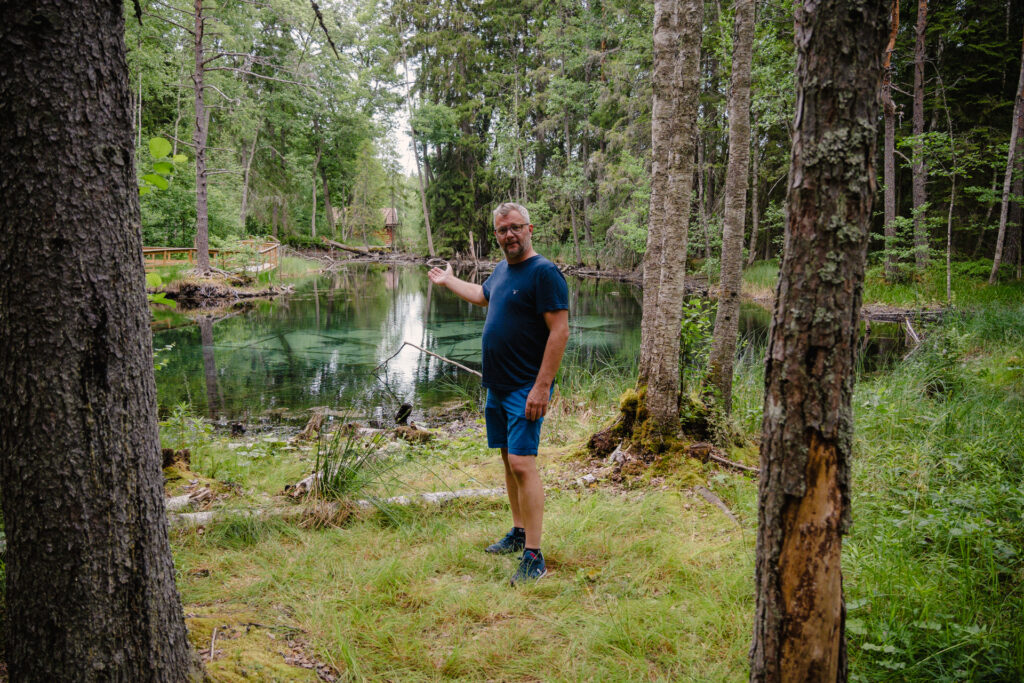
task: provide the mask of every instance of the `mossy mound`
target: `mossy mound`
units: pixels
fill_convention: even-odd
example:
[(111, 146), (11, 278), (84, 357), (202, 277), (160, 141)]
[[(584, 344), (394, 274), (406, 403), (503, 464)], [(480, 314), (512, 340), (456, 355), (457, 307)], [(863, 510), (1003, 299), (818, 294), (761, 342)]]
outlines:
[(256, 680), (305, 681), (335, 680), (338, 674), (332, 667), (314, 658), (301, 630), (289, 623), (267, 623), (266, 614), (244, 605), (213, 605), (209, 606), (186, 607), (186, 624), (190, 641), (204, 662), (207, 680), (225, 683)]

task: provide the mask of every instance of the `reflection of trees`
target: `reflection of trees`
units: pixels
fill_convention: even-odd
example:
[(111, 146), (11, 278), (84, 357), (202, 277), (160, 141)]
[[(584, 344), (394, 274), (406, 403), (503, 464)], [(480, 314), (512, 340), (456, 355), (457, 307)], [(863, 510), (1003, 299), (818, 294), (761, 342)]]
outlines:
[(215, 419), (222, 411), (223, 404), (217, 381), (217, 371), (213, 343), (213, 321), (211, 316), (199, 316), (198, 323), (200, 331), (201, 349), (207, 400), (207, 413), (211, 419)]
[[(389, 355), (402, 341), (403, 328), (413, 331), (409, 341), (479, 369), (479, 337), (487, 310), (465, 303), (446, 290), (430, 287), (424, 268), (398, 266), (396, 286), (388, 291), (385, 281), (386, 269), (378, 265), (349, 264), (315, 285), (311, 282), (287, 300), (258, 303), (249, 313), (217, 322), (216, 366), (212, 361), (212, 337), (193, 327), (155, 333), (157, 345), (174, 344), (168, 366), (158, 374), (160, 404), (166, 407), (189, 400), (214, 402), (206, 369), (215, 367), (216, 410), (225, 415), (260, 414), (279, 406), (297, 411), (320, 404), (360, 411), (382, 405), (384, 389), (372, 372), (385, 349)], [(573, 329), (579, 362), (594, 367), (635, 352), (639, 307), (620, 282), (570, 281), (572, 317), (588, 319)], [(479, 390), (479, 379), (423, 354), (404, 371), (413, 375), (413, 404), (424, 407)], [(406, 324), (412, 317), (423, 321), (422, 331)], [(324, 303), (317, 296), (327, 289)]]

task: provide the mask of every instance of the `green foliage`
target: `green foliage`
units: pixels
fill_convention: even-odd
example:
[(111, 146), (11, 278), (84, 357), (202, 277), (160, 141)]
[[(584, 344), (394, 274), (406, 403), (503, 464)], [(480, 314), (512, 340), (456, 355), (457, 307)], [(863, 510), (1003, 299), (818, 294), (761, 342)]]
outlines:
[(188, 448), (196, 448), (209, 442), (212, 431), (212, 427), (201, 418), (194, 415), (189, 404), (179, 403), (172, 408), (170, 414), (166, 419), (160, 422), (160, 430), (161, 446), (177, 450)]
[(154, 137), (149, 140), (148, 148), (151, 159), (151, 164), (152, 171), (142, 175), (139, 190), (140, 196), (156, 191), (166, 191), (170, 186), (170, 178), (175, 174), (175, 164), (180, 164), (187, 161), (186, 155), (176, 154), (172, 155), (172, 148), (170, 143), (162, 137)]
[[(147, 297), (150, 304), (161, 305), (171, 308), (176, 308), (177, 304), (174, 300), (168, 299), (165, 292), (156, 292), (154, 293), (147, 293)], [(146, 274), (145, 279), (147, 288), (158, 288), (164, 285), (163, 279), (158, 273), (152, 272)]]
[(394, 467), (384, 463), (377, 455), (384, 441), (380, 434), (365, 440), (359, 436), (354, 424), (335, 430), (328, 440), (318, 440), (314, 470), (317, 476), (315, 488), (316, 495), (325, 499), (337, 500), (346, 499), (363, 492), (369, 486), (379, 484), (383, 475)]
[[(1024, 494), (1019, 485), (1024, 472), (1024, 435), (1019, 417), (1021, 412), (1019, 360), (1013, 361), (1024, 337), (1024, 317), (1018, 304), (1010, 309), (990, 309), (976, 316), (954, 317), (941, 327), (929, 330), (922, 348), (890, 375), (861, 385), (856, 398), (858, 440), (853, 504), (859, 518), (843, 552), (854, 561), (846, 563), (850, 642), (854, 670), (867, 680), (888, 678), (896, 672), (902, 680), (1012, 680), (1024, 674), (1019, 656), (1024, 643), (1017, 622), (1021, 609), (1021, 578), (1024, 574), (1024, 519), (1020, 515)], [(1003, 339), (985, 338), (997, 319)]]

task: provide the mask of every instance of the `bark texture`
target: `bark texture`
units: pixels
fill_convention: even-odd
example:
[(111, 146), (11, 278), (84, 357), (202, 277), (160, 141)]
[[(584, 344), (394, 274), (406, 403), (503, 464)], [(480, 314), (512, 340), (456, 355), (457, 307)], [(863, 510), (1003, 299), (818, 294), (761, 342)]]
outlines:
[(924, 133), (924, 76), (926, 56), (926, 33), (928, 0), (918, 0), (918, 10), (916, 26), (915, 58), (914, 65), (913, 116), (913, 133), (917, 140), (913, 147), (912, 180), (912, 189), (915, 262), (917, 269), (922, 270), (926, 267), (929, 259), (928, 246), (928, 234), (924, 207), (927, 201), (926, 187), (927, 169), (924, 161), (922, 137)]
[(1021, 66), (1017, 88), (1012, 122), (1007, 164), (1004, 179), (999, 226), (992, 269), (989, 280), (989, 284), (995, 284), (998, 278), (998, 273), (1001, 263), (1006, 232), (1009, 206), (1009, 197), (1011, 188), (1014, 163), (1014, 157), (1021, 128), (1024, 124), (1024, 42), (1022, 42), (1022, 49)]
[(205, 18), (203, 14), (202, 0), (194, 0), (194, 70), (193, 75), (195, 107), (195, 116), (193, 136), (193, 146), (196, 164), (196, 232), (194, 242), (196, 250), (196, 270), (207, 274), (210, 270), (208, 220), (208, 203), (206, 157), (209, 119), (204, 100), (204, 74), (205, 70), (204, 43)]
[(754, 262), (756, 258), (757, 238), (759, 230), (759, 151), (759, 143), (756, 137), (755, 137), (751, 154), (751, 209), (750, 213), (751, 221), (751, 230), (747, 261), (746, 263), (747, 267), (751, 266)]
[(895, 227), (896, 211), (895, 142), (895, 106), (892, 96), (892, 75), (891, 62), (899, 27), (899, 0), (892, 0), (889, 41), (884, 55), (882, 97), (884, 116), (884, 228), (885, 247), (884, 270), (886, 280), (891, 283), (898, 277), (898, 271), (893, 252), (896, 245), (896, 231)]
[(703, 3), (699, 0), (655, 0), (652, 132), (652, 181), (649, 231), (644, 262), (644, 284), (640, 373), (639, 383), (647, 386), (647, 404), (651, 421), (665, 431), (674, 431), (678, 424), (679, 380), (678, 362), (681, 312), (693, 176), (694, 147), (697, 128), (698, 82)]
[(854, 0), (807, 1), (796, 9), (797, 85), (785, 245), (767, 351), (763, 432), (761, 447), (756, 575), (757, 602), (751, 656), (751, 681), (845, 681), (846, 661), (840, 557), (841, 537), (850, 524), (849, 472), (853, 422), (851, 406), (857, 329), (876, 171), (874, 166), (883, 54), (888, 27), (889, 3)]
[(189, 679), (191, 662), (169, 545), (158, 437), (149, 312), (145, 296), (138, 194), (135, 172), (121, 2), (32, 2), (0, 4), (0, 136), (0, 339), (0, 480), (7, 543), (6, 576), (8, 623), (7, 663), (12, 681), (180, 681)]
[(734, 357), (737, 341), (742, 280), (742, 257), (750, 151), (750, 99), (752, 48), (754, 33), (754, 0), (737, 0), (735, 6), (734, 46), (728, 114), (729, 122), (729, 151), (725, 193), (721, 272), (718, 303), (709, 358), (709, 384), (717, 389), (722, 407), (726, 413), (730, 413)]

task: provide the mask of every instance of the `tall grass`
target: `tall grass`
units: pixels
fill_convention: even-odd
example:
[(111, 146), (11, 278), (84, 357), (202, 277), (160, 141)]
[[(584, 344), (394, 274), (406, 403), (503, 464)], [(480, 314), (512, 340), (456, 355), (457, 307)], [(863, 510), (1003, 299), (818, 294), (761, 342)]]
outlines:
[[(856, 453), (853, 496), (855, 527), (845, 547), (852, 661), (862, 680), (1020, 680), (1024, 675), (1024, 629), (1020, 627), (1024, 606), (1024, 423), (1024, 370), (1005, 370), (1005, 359), (1020, 350), (1019, 341), (1024, 333), (1024, 312), (1018, 310), (955, 320), (931, 332), (923, 348), (890, 374), (860, 384), (856, 396)], [(994, 334), (992, 315), (998, 320), (998, 334)]]

